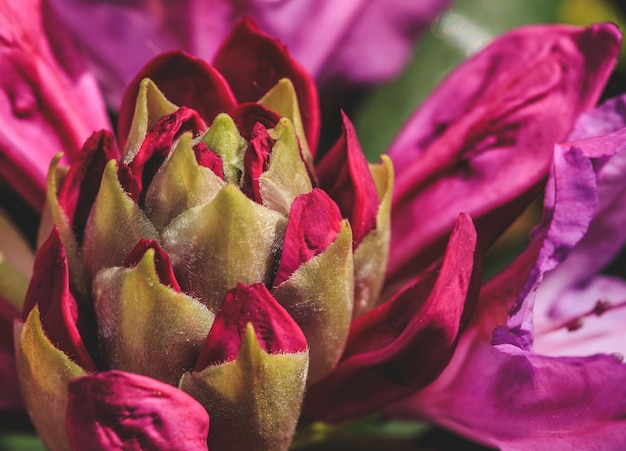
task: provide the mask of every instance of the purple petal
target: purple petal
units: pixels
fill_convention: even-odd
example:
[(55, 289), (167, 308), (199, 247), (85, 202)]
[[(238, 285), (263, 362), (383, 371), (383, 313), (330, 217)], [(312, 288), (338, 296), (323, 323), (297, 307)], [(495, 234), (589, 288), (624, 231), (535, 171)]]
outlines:
[(0, 131), (0, 176), (5, 180), (35, 209), (40, 210), (43, 206), (46, 176), (51, 158), (58, 152), (65, 152), (65, 164), (76, 155), (85, 139), (95, 130), (110, 127), (98, 88), (67, 32), (42, 0), (6, 1), (0, 2), (0, 72), (2, 76), (0, 80), (0, 120), (3, 124)]
[(339, 79), (359, 83), (379, 82), (398, 73), (410, 57), (415, 39), (442, 9), (448, 6), (450, 0), (427, 0), (416, 2), (408, 2), (401, 0), (359, 0), (348, 2), (336, 2), (327, 0), (269, 1), (255, 0), (247, 2), (186, 0), (178, 2), (175, 8), (168, 8), (168, 2), (161, 1), (128, 0), (124, 2), (69, 0), (51, 0), (52, 4), (92, 57), (99, 78), (111, 105), (117, 106), (126, 86), (143, 65), (159, 52), (180, 49), (210, 61), (238, 18), (244, 15), (252, 17), (259, 23), (261, 29), (284, 42), (294, 57), (317, 79), (324, 82)]
[(392, 215), (392, 241), (389, 272), (391, 277), (402, 278), (406, 272), (427, 266), (443, 249), (445, 235), (452, 225), (458, 211), (467, 211), (475, 218), (481, 246), (487, 247), (537, 194), (549, 170), (554, 143), (563, 140), (571, 130), (577, 117), (595, 104), (613, 67), (620, 42), (619, 32), (612, 24), (602, 24), (583, 29), (563, 26), (539, 26), (523, 28), (504, 35), (452, 73), (410, 120), (391, 148), (390, 153), (396, 169)]
[(576, 358), (554, 358), (523, 352), (509, 345), (506, 353), (493, 347), (479, 345), (470, 348), (470, 354), (457, 353), (442, 377), (410, 400), (405, 401), (388, 411), (395, 416), (412, 418), (417, 411), (423, 419), (433, 421), (442, 426), (482, 443), (508, 450), (549, 449), (590, 449), (601, 444), (603, 449), (622, 449), (626, 443), (626, 366), (613, 356), (604, 355)]
[(539, 248), (537, 258), (527, 280), (509, 314), (507, 326), (523, 341), (519, 342), (522, 347), (529, 348), (532, 342), (532, 321), (536, 290), (543, 279), (543, 275), (565, 260), (572, 249), (580, 240), (587, 231), (597, 205), (596, 175), (593, 162), (599, 162), (617, 152), (626, 150), (626, 128), (613, 134), (601, 137), (590, 138), (572, 143), (555, 146), (553, 170), (547, 184), (544, 202), (544, 219), (542, 224), (533, 231), (530, 247)]
[(136, 374), (117, 371), (109, 371), (73, 379), (68, 386), (67, 428), (72, 449), (83, 449), (108, 451), (113, 449), (136, 450), (154, 449), (165, 450), (183, 449), (188, 450), (207, 450), (207, 438), (209, 427), (209, 418), (205, 409), (190, 396), (174, 387), (150, 378)]

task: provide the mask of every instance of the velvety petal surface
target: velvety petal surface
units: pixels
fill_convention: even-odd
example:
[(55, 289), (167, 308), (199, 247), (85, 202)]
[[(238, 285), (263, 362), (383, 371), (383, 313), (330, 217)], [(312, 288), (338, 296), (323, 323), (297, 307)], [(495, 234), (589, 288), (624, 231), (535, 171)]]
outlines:
[(346, 347), (338, 366), (324, 379), (308, 389), (304, 409), (305, 415), (326, 421), (337, 422), (368, 413), (417, 391), (433, 381), (446, 366), (453, 354), (459, 333), (468, 317), (477, 298), (480, 275), (480, 268), (477, 259), (475, 230), (469, 216), (462, 214), (453, 232), (441, 267), (438, 272), (429, 274), (411, 284), (394, 298), (355, 320), (352, 324)]
[(510, 345), (510, 352), (504, 352), (488, 345), (476, 343), (470, 350), (470, 360), (465, 362), (455, 357), (442, 377), (415, 397), (392, 410), (393, 414), (400, 417), (411, 417), (420, 411), (420, 418), (432, 421), (482, 443), (506, 450), (552, 449), (560, 450), (592, 448), (601, 445), (605, 449), (621, 449), (626, 443), (626, 390), (623, 383), (626, 373), (626, 366), (613, 356), (603, 355), (555, 358), (531, 353), (524, 353)]
[(85, 449), (107, 451), (113, 449), (136, 450), (154, 449), (163, 450), (207, 450), (207, 435), (209, 431), (209, 417), (205, 409), (190, 396), (174, 387), (144, 376), (118, 371), (107, 371), (74, 379), (69, 383), (68, 390), (67, 423), (68, 436), (72, 449)]
[(200, 371), (209, 366), (229, 362), (237, 359), (249, 323), (253, 325), (260, 348), (270, 354), (301, 353), (307, 350), (306, 339), (295, 322), (273, 297), (263, 284), (258, 283), (248, 286), (240, 284), (227, 292), (218, 310), (212, 327), (208, 335), (196, 364), (196, 371)]
[(0, 4), (0, 71), (3, 75), (0, 84), (0, 118), (3, 125), (0, 135), (0, 176), (5, 180), (37, 211), (43, 207), (46, 175), (51, 158), (60, 151), (65, 152), (66, 163), (76, 156), (84, 140), (95, 130), (109, 127), (105, 109), (96, 83), (70, 35), (44, 1), (38, 0), (17, 1), (13, 0), (3, 0)]
[(580, 114), (595, 104), (613, 67), (621, 39), (619, 31), (612, 24), (601, 24), (582, 29), (568, 26), (532, 26), (509, 32), (462, 65), (445, 80), (408, 122), (389, 151), (397, 172), (392, 221), (392, 242), (389, 273), (392, 278), (401, 279), (433, 261), (443, 248), (445, 235), (452, 225), (459, 210), (467, 211), (475, 218), (482, 248), (488, 246), (537, 194), (549, 170), (554, 143), (565, 139)]

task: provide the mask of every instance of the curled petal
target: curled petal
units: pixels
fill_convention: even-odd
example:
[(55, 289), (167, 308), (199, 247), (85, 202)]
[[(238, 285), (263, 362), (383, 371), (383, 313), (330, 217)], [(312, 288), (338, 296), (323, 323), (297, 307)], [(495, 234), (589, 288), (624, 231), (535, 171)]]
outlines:
[(308, 389), (304, 412), (316, 419), (337, 422), (359, 415), (369, 413), (385, 405), (408, 395), (424, 387), (435, 379), (451, 359), (461, 330), (478, 296), (480, 273), (476, 248), (476, 234), (469, 216), (462, 214), (452, 235), (439, 274), (431, 273), (410, 285), (394, 298), (356, 319), (353, 323), (343, 356), (337, 367), (322, 381)]
[(118, 371), (109, 371), (73, 379), (68, 385), (67, 425), (69, 440), (73, 449), (86, 449), (106, 451), (113, 449), (138, 450), (155, 449), (172, 451), (177, 449), (194, 450), (207, 450), (207, 437), (209, 429), (209, 417), (205, 409), (189, 395), (169, 385), (144, 376)]
[(401, 279), (430, 264), (443, 250), (445, 237), (459, 210), (466, 210), (475, 218), (482, 248), (488, 246), (538, 193), (550, 167), (554, 143), (564, 140), (580, 114), (595, 104), (613, 67), (621, 40), (619, 32), (613, 24), (599, 24), (584, 29), (566, 26), (538, 26), (518, 29), (503, 36), (461, 66), (438, 88), (409, 121), (389, 151), (397, 171), (392, 221), (392, 242), (389, 272), (392, 278)]
[(100, 181), (107, 162), (119, 157), (112, 134), (108, 131), (103, 130), (94, 133), (90, 136), (75, 159), (58, 193), (58, 202), (66, 215), (76, 237), (78, 244), (82, 243), (82, 237), (85, 225), (100, 186)]
[(242, 183), (242, 190), (248, 197), (256, 202), (261, 204), (262, 200), (259, 183), (260, 176), (266, 171), (268, 167), (273, 146), (275, 142), (270, 136), (266, 128), (259, 123), (256, 123), (253, 128), (248, 147), (244, 155), (244, 171)]
[(90, 371), (96, 369), (86, 348), (78, 328), (79, 321), (85, 322), (85, 312), (80, 312), (73, 296), (69, 288), (69, 273), (64, 248), (57, 228), (55, 226), (49, 238), (38, 251), (35, 260), (32, 278), (24, 301), (23, 318), (27, 317), (29, 312), (37, 305), (39, 309), (41, 324), (48, 338), (57, 347), (83, 368)]
[(120, 165), (120, 181), (128, 194), (137, 202), (143, 203), (145, 192), (155, 174), (167, 157), (172, 149), (173, 141), (186, 132), (190, 132), (195, 137), (206, 127), (197, 112), (189, 108), (181, 107), (174, 113), (161, 117), (147, 133), (138, 151), (129, 163)]
[(178, 293), (182, 292), (181, 288), (176, 280), (169, 256), (160, 246), (156, 240), (147, 240), (142, 238), (131, 252), (122, 263), (122, 266), (129, 268), (136, 266), (141, 260), (148, 249), (154, 250), (154, 261), (155, 269), (161, 284), (168, 286)]
[(360, 145), (353, 126), (345, 114), (342, 114), (343, 120), (343, 131), (341, 136), (333, 147), (316, 166), (320, 187), (329, 194), (339, 207), (344, 217), (348, 219), (352, 227), (354, 244), (355, 248), (360, 244), (366, 234), (376, 226), (376, 217), (380, 201), (376, 187)]
[(317, 145), (320, 124), (318, 98), (314, 81), (302, 67), (289, 55), (285, 46), (266, 34), (261, 32), (255, 24), (249, 19), (242, 19), (235, 27), (218, 52), (214, 60), (214, 65), (228, 81), (239, 103), (248, 102), (256, 102), (275, 86), (283, 78), (290, 79), (296, 91), (306, 137), (311, 149), (316, 149)]
[(273, 297), (263, 284), (258, 283), (248, 286), (239, 283), (235, 288), (227, 292), (217, 313), (212, 327), (204, 344), (196, 365), (196, 371), (200, 371), (209, 366), (233, 361), (237, 359), (249, 323), (253, 325), (260, 348), (269, 354), (301, 353), (306, 351), (307, 345), (306, 340), (300, 328), (285, 310)]
[(130, 84), (124, 96), (120, 110), (118, 125), (118, 139), (123, 149), (130, 129), (135, 107), (135, 103), (141, 81), (145, 78), (151, 79), (163, 93), (168, 100), (177, 105), (191, 108), (198, 112), (207, 123), (211, 123), (218, 114), (224, 112), (230, 112), (236, 105), (235, 99), (226, 81), (215, 69), (202, 60), (191, 56), (181, 51), (164, 52), (149, 62), (139, 73)]

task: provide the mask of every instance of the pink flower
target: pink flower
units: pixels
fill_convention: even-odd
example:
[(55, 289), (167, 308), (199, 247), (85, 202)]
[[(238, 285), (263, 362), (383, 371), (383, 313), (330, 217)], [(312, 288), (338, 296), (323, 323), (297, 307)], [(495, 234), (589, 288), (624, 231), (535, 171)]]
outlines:
[(428, 0), (419, 2), (368, 0), (354, 0), (343, 2), (299, 0), (283, 1), (244, 1), (222, 0), (209, 2), (194, 0), (185, 0), (174, 5), (162, 0), (114, 3), (96, 0), (51, 0), (51, 4), (72, 33), (85, 48), (91, 57), (107, 97), (112, 105), (117, 105), (125, 88), (142, 66), (161, 52), (181, 49), (211, 62), (234, 23), (243, 15), (252, 17), (263, 30), (285, 43), (291, 53), (320, 84), (325, 85), (334, 80), (354, 84), (378, 83), (396, 75), (408, 61), (415, 39), (441, 11), (448, 6), (450, 0)]

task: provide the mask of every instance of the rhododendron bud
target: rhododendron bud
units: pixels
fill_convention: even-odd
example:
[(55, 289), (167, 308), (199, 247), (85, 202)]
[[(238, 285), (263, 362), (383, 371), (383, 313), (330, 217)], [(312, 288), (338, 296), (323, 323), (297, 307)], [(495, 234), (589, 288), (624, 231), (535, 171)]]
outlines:
[[(387, 262), (392, 172), (388, 158), (376, 165), (367, 164), (348, 118), (344, 118), (344, 135), (316, 167), (309, 144), (314, 138), (316, 109), (300, 115), (302, 85), (311, 90), (312, 83), (278, 45), (273, 53), (286, 58), (278, 67), (299, 80), (280, 79), (256, 102), (245, 101), (245, 90), (232, 88), (215, 68), (181, 53), (163, 54), (146, 66), (128, 92), (136, 98), (121, 112), (121, 123), (132, 117), (126, 135), (117, 141), (106, 131), (94, 133), (69, 171), (54, 160), (48, 176), (47, 213), (41, 228), (42, 237), (54, 229), (39, 250), (23, 313), (24, 324), (16, 328), (17, 363), (26, 406), (46, 445), (53, 449), (87, 445), (82, 423), (103, 422), (106, 430), (96, 438), (102, 447), (176, 446), (178, 419), (169, 417), (204, 408), (210, 419), (210, 432), (205, 420), (189, 424), (191, 447), (206, 442), (211, 449), (287, 449), (295, 431), (307, 386), (325, 378), (336, 368), (347, 342), (352, 319), (377, 305)], [(129, 424), (118, 411), (126, 407), (138, 413)], [(201, 100), (193, 93), (196, 85), (213, 95)], [(232, 65), (227, 52), (218, 58), (222, 66)], [(277, 43), (262, 35), (256, 35), (268, 47)], [(161, 386), (167, 387), (160, 398), (150, 394)], [(180, 74), (175, 63), (183, 61), (188, 70)], [(192, 103), (177, 106), (167, 96)], [(234, 52), (239, 40), (223, 47)], [(131, 396), (146, 400), (140, 407)]]

